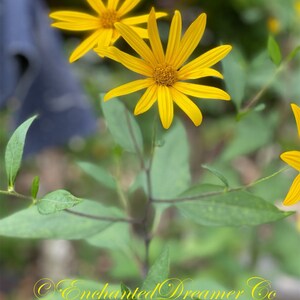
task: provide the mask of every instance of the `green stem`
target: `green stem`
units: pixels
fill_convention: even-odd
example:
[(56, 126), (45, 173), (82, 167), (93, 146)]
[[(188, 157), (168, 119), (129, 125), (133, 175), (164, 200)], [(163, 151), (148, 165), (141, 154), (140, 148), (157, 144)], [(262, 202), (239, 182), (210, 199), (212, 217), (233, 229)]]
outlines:
[(284, 70), (288, 63), (288, 60), (286, 60), (282, 62), (282, 64), (277, 69), (275, 73), (273, 75), (267, 82), (254, 96), (246, 105), (241, 111), (240, 113), (243, 114), (247, 113), (251, 107), (252, 107), (259, 101), (262, 96), (269, 88), (272, 84), (273, 82), (280, 72)]
[(33, 200), (32, 197), (31, 197), (17, 193), (16, 191), (8, 191), (0, 190), (0, 194), (8, 196), (16, 197), (19, 198), (32, 201)]
[(236, 191), (243, 190), (253, 187), (255, 185), (265, 181), (289, 169), (289, 167), (284, 167), (278, 171), (268, 176), (264, 177), (249, 184), (245, 186), (241, 186), (234, 188), (230, 188), (220, 191), (214, 191), (200, 194), (191, 196), (180, 197), (171, 199), (153, 199), (153, 202), (158, 203), (170, 203), (168, 204), (185, 202), (194, 200), (195, 201), (200, 200), (204, 198), (222, 194)]

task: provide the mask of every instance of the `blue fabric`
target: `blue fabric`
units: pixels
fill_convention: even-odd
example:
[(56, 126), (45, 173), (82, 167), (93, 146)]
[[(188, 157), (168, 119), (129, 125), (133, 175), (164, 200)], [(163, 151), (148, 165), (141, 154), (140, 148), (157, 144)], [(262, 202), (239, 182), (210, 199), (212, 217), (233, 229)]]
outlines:
[(25, 154), (37, 152), (44, 148), (67, 143), (73, 136), (84, 136), (93, 132), (96, 128), (96, 120), (84, 94), (73, 74), (67, 61), (62, 52), (61, 42), (56, 32), (50, 27), (47, 10), (42, 0), (0, 0), (0, 107), (6, 105), (14, 108), (15, 127), (34, 114), (38, 114), (39, 118), (34, 122), (28, 133), (25, 149)]

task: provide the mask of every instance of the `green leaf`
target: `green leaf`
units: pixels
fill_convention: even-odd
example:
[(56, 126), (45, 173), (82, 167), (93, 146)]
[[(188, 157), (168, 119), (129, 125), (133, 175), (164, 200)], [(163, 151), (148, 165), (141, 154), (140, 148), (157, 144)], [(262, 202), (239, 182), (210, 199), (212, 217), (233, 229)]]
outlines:
[(169, 262), (170, 264), (169, 257), (169, 251), (167, 247), (162, 251), (162, 252), (150, 269), (141, 289), (146, 291), (153, 290), (158, 283), (161, 283), (167, 279), (169, 274)]
[(85, 240), (89, 243), (89, 244), (97, 247), (112, 250), (120, 250), (124, 252), (125, 253), (131, 253), (130, 244), (131, 239), (130, 236), (130, 227), (128, 223), (114, 223), (108, 228), (106, 230), (92, 236)]
[(31, 195), (33, 199), (36, 199), (39, 189), (39, 183), (40, 181), (39, 176), (35, 176), (32, 182), (31, 191)]
[(279, 66), (281, 62), (282, 58), (281, 51), (279, 46), (275, 39), (271, 36), (269, 36), (268, 41), (268, 52), (269, 56), (275, 65)]
[(220, 192), (220, 194), (214, 195), (208, 195), (194, 200), (178, 203), (176, 203), (176, 206), (184, 216), (199, 224), (209, 226), (239, 226), (248, 225), (252, 226), (275, 221), (282, 219), (292, 214), (291, 212), (285, 212), (281, 211), (275, 206), (259, 197), (245, 191), (221, 192), (224, 187), (209, 185), (202, 185), (193, 188), (184, 193), (181, 197), (188, 196), (196, 196), (205, 193)]
[(29, 119), (20, 125), (15, 131), (8, 142), (5, 153), (5, 160), (6, 172), (8, 180), (8, 189), (13, 191), (15, 181), (21, 164), (26, 135), (30, 126), (37, 116), (34, 116)]
[(287, 61), (291, 61), (296, 56), (300, 50), (300, 46), (295, 47), (290, 53), (289, 53), (287, 57)]
[(151, 170), (152, 192), (154, 198), (161, 199), (166, 199), (177, 196), (189, 187), (191, 179), (189, 167), (189, 157), (190, 151), (185, 129), (181, 123), (176, 121), (168, 131), (166, 131), (162, 138), (163, 142), (161, 146), (155, 147)]
[(246, 77), (245, 63), (243, 58), (240, 52), (234, 47), (230, 54), (227, 55), (222, 61), (223, 73), (227, 91), (228, 91), (231, 97), (232, 101), (238, 109), (239, 109), (243, 100), (245, 95)]
[(83, 162), (77, 162), (78, 166), (85, 172), (93, 178), (104, 186), (113, 190), (116, 190), (116, 182), (112, 175), (105, 169), (100, 166), (97, 166), (91, 163), (81, 161)]
[[(121, 291), (122, 295), (126, 295), (126, 298), (129, 299), (133, 300), (137, 298), (133, 297), (132, 296), (132, 292), (125, 284), (121, 283)], [(124, 298), (125, 300), (125, 297)]]
[[(112, 223), (105, 221), (101, 221), (84, 217), (78, 216), (62, 211), (49, 215), (43, 215), (39, 213), (36, 206), (32, 206), (20, 211), (0, 220), (0, 235), (4, 236), (22, 238), (66, 239), (83, 239), (96, 234), (109, 227)], [(107, 217), (124, 217), (123, 213), (118, 209), (111, 207), (107, 207), (99, 203), (93, 201), (85, 200), (75, 207), (71, 209), (76, 212)]]
[(108, 128), (114, 139), (116, 143), (120, 145), (123, 149), (129, 152), (135, 153), (137, 152), (136, 147), (138, 147), (139, 151), (143, 153), (143, 140), (141, 132), (139, 126), (137, 122), (131, 113), (127, 110), (125, 106), (122, 102), (115, 98), (105, 103), (101, 94), (101, 104), (104, 116), (107, 123)]
[(37, 203), (37, 207), (39, 212), (42, 214), (52, 214), (59, 211), (69, 208), (71, 208), (83, 201), (82, 199), (77, 198), (74, 196), (69, 192), (65, 190), (56, 190), (43, 196)]
[(202, 165), (203, 168), (208, 170), (209, 171), (221, 180), (224, 184), (227, 189), (229, 186), (228, 180), (225, 177), (221, 172), (210, 166), (206, 165)]

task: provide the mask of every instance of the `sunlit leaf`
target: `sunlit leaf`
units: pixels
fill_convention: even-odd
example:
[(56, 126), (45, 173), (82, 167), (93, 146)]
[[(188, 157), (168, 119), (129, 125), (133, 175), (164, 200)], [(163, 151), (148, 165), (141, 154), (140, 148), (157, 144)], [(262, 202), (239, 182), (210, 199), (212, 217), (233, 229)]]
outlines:
[(282, 58), (281, 51), (279, 46), (275, 39), (271, 36), (269, 36), (268, 41), (268, 52), (269, 56), (275, 65), (279, 66), (281, 62)]
[(5, 160), (6, 172), (8, 180), (8, 187), (11, 191), (13, 189), (15, 181), (17, 175), (21, 164), (26, 135), (28, 130), (32, 123), (36, 118), (36, 116), (34, 116), (29, 119), (20, 125), (15, 131), (8, 142), (5, 153)]
[(31, 189), (31, 195), (33, 199), (36, 199), (39, 189), (39, 184), (40, 180), (38, 176), (35, 176), (32, 182)]

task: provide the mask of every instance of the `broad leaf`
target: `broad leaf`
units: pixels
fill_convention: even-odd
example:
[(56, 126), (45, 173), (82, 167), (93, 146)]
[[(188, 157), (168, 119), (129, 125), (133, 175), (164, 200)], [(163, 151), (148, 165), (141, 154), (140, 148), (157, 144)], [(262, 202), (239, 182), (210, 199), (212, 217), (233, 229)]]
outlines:
[(97, 247), (102, 248), (113, 250), (121, 250), (127, 253), (131, 253), (129, 245), (130, 245), (130, 227), (128, 223), (114, 223), (108, 228), (106, 230), (92, 236), (85, 240), (92, 245)]
[(166, 247), (161, 254), (157, 259), (150, 269), (141, 289), (146, 291), (153, 290), (158, 283), (162, 283), (163, 282), (168, 278), (169, 272), (169, 251), (167, 247)]
[(191, 179), (189, 165), (189, 146), (185, 130), (182, 124), (178, 121), (167, 131), (166, 131), (162, 138), (162, 142), (161, 146), (157, 146), (154, 151), (154, 155), (153, 159), (151, 172), (152, 188), (153, 197), (159, 199), (174, 197), (181, 193), (189, 187)]
[(71, 208), (76, 205), (80, 203), (82, 200), (74, 196), (69, 192), (65, 190), (58, 190), (47, 194), (40, 199), (37, 204), (38, 210), (41, 214), (50, 214), (69, 208)]
[(221, 192), (216, 195), (209, 195), (184, 202), (177, 203), (176, 206), (184, 216), (199, 224), (209, 226), (239, 226), (248, 225), (252, 226), (275, 221), (282, 219), (292, 214), (292, 212), (285, 212), (281, 211), (275, 206), (259, 197), (245, 191), (222, 192), (222, 187), (210, 185), (200, 185), (202, 186), (195, 187), (184, 193), (181, 197), (196, 196), (202, 194), (216, 192)]
[(82, 170), (93, 178), (104, 186), (111, 189), (115, 190), (116, 188), (116, 182), (112, 175), (105, 169), (100, 166), (87, 162), (77, 162), (78, 165)]
[(25, 141), (26, 135), (31, 124), (36, 119), (35, 115), (20, 125), (15, 131), (8, 142), (5, 153), (5, 160), (6, 172), (8, 180), (8, 189), (13, 190), (16, 177), (20, 167), (22, 159)]
[[(20, 211), (0, 220), (0, 235), (5, 236), (21, 238), (59, 239), (83, 239), (98, 233), (111, 225), (111, 222), (92, 219), (75, 215), (62, 211), (49, 215), (43, 215), (39, 213), (36, 206), (32, 206)], [(71, 210), (81, 213), (107, 217), (123, 217), (123, 214), (118, 209), (111, 207), (107, 207), (99, 203), (93, 201), (85, 200)]]
[(131, 152), (136, 153), (138, 148), (140, 152), (143, 152), (143, 140), (141, 132), (138, 124), (132, 114), (128, 111), (123, 103), (117, 99), (111, 99), (110, 101), (106, 102), (103, 101), (103, 96), (101, 96), (101, 104), (104, 116), (108, 127), (116, 143), (121, 146), (125, 150)]

